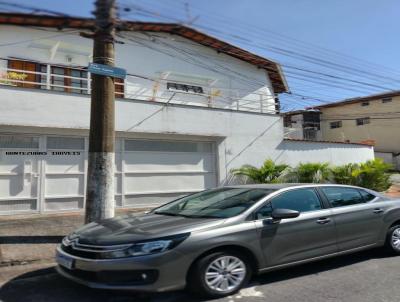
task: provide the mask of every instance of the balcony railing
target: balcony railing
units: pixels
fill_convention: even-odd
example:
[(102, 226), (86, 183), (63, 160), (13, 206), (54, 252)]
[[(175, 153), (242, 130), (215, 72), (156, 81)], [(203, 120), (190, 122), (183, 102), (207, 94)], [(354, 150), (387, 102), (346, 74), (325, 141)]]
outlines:
[[(163, 79), (150, 79), (138, 76), (128, 75), (124, 81), (115, 81), (115, 97), (119, 98), (139, 100), (197, 106), (227, 109), (241, 111), (247, 111), (274, 114), (278, 113), (274, 99), (274, 96), (265, 92), (251, 92), (245, 90), (220, 88), (216, 87), (204, 87), (204, 93), (197, 93), (172, 89), (167, 89), (167, 80)], [(90, 94), (91, 88), (91, 83), (90, 74), (84, 69), (79, 70), (85, 73), (85, 77), (79, 77), (63, 74), (63, 75), (52, 72), (50, 65), (47, 65), (46, 72), (33, 71), (3, 67), (0, 67), (0, 86), (10, 86), (48, 90), (59, 91), (71, 93)], [(181, 84), (192, 84), (187, 82)], [(178, 83), (174, 79), (173, 83)]]

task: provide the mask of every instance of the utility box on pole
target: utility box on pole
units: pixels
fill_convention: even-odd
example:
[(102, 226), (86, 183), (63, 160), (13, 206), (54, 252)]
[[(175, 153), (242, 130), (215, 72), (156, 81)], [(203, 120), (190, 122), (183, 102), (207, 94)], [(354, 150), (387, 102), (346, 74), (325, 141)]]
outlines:
[[(115, 107), (114, 103), (115, 93), (114, 78), (111, 76), (101, 75), (92, 73), (91, 94), (90, 130), (89, 141), (88, 168), (85, 221), (86, 223), (112, 217), (114, 216), (114, 161), (115, 153), (114, 149), (115, 139)], [(95, 5), (96, 29), (94, 34), (93, 55), (93, 63), (107, 65), (111, 67), (115, 67), (114, 52), (114, 42), (116, 15), (115, 0), (96, 0)]]

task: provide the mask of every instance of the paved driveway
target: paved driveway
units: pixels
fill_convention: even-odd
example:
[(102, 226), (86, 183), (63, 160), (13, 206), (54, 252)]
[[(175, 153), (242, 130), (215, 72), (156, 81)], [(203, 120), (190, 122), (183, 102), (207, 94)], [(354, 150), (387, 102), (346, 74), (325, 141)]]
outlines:
[[(239, 294), (215, 301), (237, 302), (241, 301), (290, 302), (294, 301), (305, 302), (339, 301), (344, 302), (400, 302), (400, 257), (389, 257), (379, 250), (373, 250), (352, 255), (343, 256), (255, 277), (250, 286), (243, 290)], [(96, 301), (117, 302), (133, 301), (138, 302), (175, 302), (198, 301), (183, 292), (178, 292), (150, 295), (140, 295), (132, 293), (95, 290), (78, 285), (66, 280), (54, 273), (52, 269), (34, 272), (43, 274), (35, 277), (22, 276), (4, 285), (0, 292), (0, 301), (7, 302), (26, 302), (30, 301), (53, 302), (73, 301), (78, 302), (92, 302)]]

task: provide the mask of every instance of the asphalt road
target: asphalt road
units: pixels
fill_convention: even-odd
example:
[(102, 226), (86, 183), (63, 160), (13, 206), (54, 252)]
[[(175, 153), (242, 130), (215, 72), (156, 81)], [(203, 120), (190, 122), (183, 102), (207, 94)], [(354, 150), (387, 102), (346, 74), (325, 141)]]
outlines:
[[(390, 257), (380, 250), (373, 250), (356, 254), (339, 257), (266, 274), (261, 276), (255, 277), (249, 286), (236, 295), (215, 301), (234, 302), (239, 301), (292, 302), (317, 302), (328, 301), (359, 302), (400, 302), (400, 257)], [(127, 301), (144, 302), (174, 302), (199, 301), (184, 292), (177, 292), (149, 295), (141, 295), (133, 293), (96, 290), (87, 288), (73, 283), (59, 276), (51, 268), (46, 270), (34, 272), (35, 277), (30, 277), (30, 273), (20, 276), (4, 285), (0, 290), (0, 302), (26, 302), (30, 301), (41, 302), (62, 302), (66, 301), (83, 302), (123, 302)]]

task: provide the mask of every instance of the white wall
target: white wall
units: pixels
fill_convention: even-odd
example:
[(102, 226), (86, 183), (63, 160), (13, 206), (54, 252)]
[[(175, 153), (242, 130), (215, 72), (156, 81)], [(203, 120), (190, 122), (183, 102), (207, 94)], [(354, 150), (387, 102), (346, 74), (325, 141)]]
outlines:
[[(212, 140), (216, 142), (218, 147), (218, 166), (220, 183), (224, 181), (228, 172), (233, 168), (237, 168), (244, 164), (260, 165), (267, 157), (275, 158), (282, 152), (277, 148), (281, 143), (283, 135), (283, 124), (280, 116), (225, 110), (210, 109), (202, 107), (171, 105), (166, 105), (142, 101), (124, 100), (116, 100), (116, 131), (128, 134), (140, 133), (148, 137), (173, 136), (184, 139), (191, 137), (204, 140)], [(32, 89), (4, 88), (0, 90), (0, 108), (8, 108), (0, 111), (0, 130), (9, 128), (4, 126), (44, 127), (43, 134), (49, 133), (49, 129), (59, 128), (70, 129), (74, 131), (81, 129), (86, 131), (89, 127), (89, 118), (90, 100), (89, 96), (85, 96), (43, 91)]]
[[(294, 165), (300, 162), (328, 162), (339, 165), (341, 164), (362, 162), (374, 158), (374, 152), (373, 147), (363, 145), (314, 142), (304, 142), (283, 140), (283, 125), (281, 116), (224, 110), (210, 109), (202, 107), (173, 105), (166, 105), (141, 101), (125, 100), (116, 100), (116, 131), (128, 134), (141, 134), (146, 137), (152, 136), (157, 137), (163, 136), (185, 139), (192, 137), (199, 139), (216, 141), (217, 145), (219, 178), (222, 183), (231, 169), (239, 167), (244, 164), (261, 165), (265, 159), (270, 158), (283, 163)], [(49, 133), (47, 129), (61, 128), (87, 131), (89, 127), (89, 118), (90, 100), (89, 96), (83, 96), (51, 92), (44, 92), (31, 89), (1, 88), (0, 108), (8, 108), (0, 111), (0, 132), (4, 125), (10, 126), (43, 127), (43, 133)]]
[[(262, 100), (264, 111), (274, 110), (273, 90), (269, 78), (264, 69), (259, 69), (255, 66), (227, 55), (219, 53), (212, 49), (178, 36), (162, 33), (120, 32), (125, 38), (117, 37), (126, 44), (116, 44), (116, 66), (125, 68), (128, 73), (155, 79), (161, 79), (175, 81), (182, 81), (188, 84), (202, 86), (206, 93), (215, 94), (213, 102), (218, 102), (228, 108), (237, 106), (234, 100), (238, 98), (247, 101), (254, 101), (247, 105), (249, 109), (254, 108), (258, 109)], [(25, 41), (29, 42), (0, 47), (0, 58), (7, 58), (11, 57), (36, 61), (44, 63), (86, 67), (91, 60), (92, 46), (92, 40), (80, 37), (79, 30), (75, 30), (70, 34), (65, 34), (65, 31), (56, 31), (51, 29), (41, 30), (27, 27), (9, 26), (0, 25), (0, 40), (10, 43)], [(128, 78), (129, 87), (126, 88), (128, 98), (143, 95), (149, 100), (153, 94), (165, 101), (173, 94), (166, 89), (166, 84), (163, 80), (160, 84), (141, 78)], [(188, 98), (188, 96), (176, 95), (173, 100), (180, 100), (184, 102), (199, 102), (199, 97)], [(261, 93), (265, 96), (263, 98), (250, 94), (254, 92)], [(53, 58), (51, 50), (55, 50)], [(71, 59), (70, 63), (67, 58)]]
[(384, 161), (385, 162), (392, 165), (394, 169), (399, 170), (400, 168), (400, 156), (396, 156), (391, 152), (379, 152), (375, 151), (375, 157), (383, 159)]
[(274, 159), (280, 162), (294, 166), (301, 162), (305, 163), (308, 162), (328, 162), (334, 165), (341, 165), (349, 163), (361, 163), (374, 158), (374, 150), (372, 146), (353, 144), (334, 143), (316, 142), (284, 140), (278, 145), (277, 150), (280, 150), (280, 154)]

